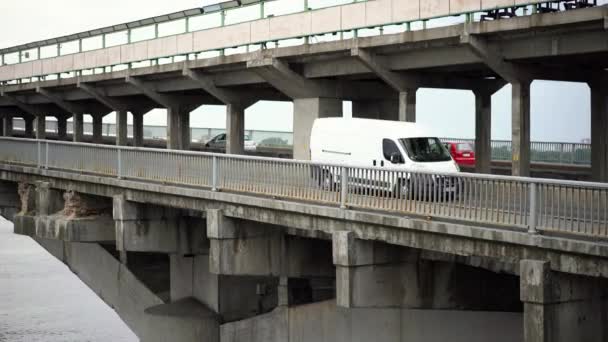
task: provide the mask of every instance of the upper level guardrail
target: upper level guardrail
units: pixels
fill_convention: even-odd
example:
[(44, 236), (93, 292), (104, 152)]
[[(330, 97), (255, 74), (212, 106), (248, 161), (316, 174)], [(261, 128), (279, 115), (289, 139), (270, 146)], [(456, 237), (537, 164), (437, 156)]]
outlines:
[(207, 13), (200, 8), (86, 32), (78, 34), (0, 50), (0, 83), (8, 84), (74, 77), (180, 61), (255, 50), (278, 46), (282, 44), (294, 45), (397, 32), (434, 26), (481, 20), (485, 11), (507, 8), (514, 9), (509, 15), (525, 15), (544, 8), (548, 10), (552, 4), (598, 4), (597, 0), (563, 0), (557, 1), (535, 0), (348, 0), (275, 0), (256, 2), (249, 5)]
[(244, 193), (353, 209), (375, 210), (438, 219), (454, 220), (508, 229), (525, 230), (531, 233), (544, 232), (558, 232), (574, 238), (608, 238), (608, 184), (579, 182), (459, 173), (436, 173), (417, 170), (398, 170), (387, 168), (365, 168), (334, 164), (320, 164), (311, 162), (183, 151), (144, 149), (100, 145), (7, 138), (0, 138), (0, 164), (25, 166), (33, 168), (132, 180)]
[[(583, 143), (545, 142), (531, 142), (531, 162), (549, 163), (571, 165), (591, 165), (591, 145)], [(293, 133), (282, 131), (252, 130), (245, 130), (245, 134), (259, 146), (290, 149), (293, 143)], [(510, 161), (512, 150), (511, 141), (503, 140), (492, 140), (492, 160), (499, 161)], [(219, 134), (226, 133), (226, 129), (218, 128), (192, 127), (190, 136), (194, 142), (206, 142)], [(166, 126), (146, 125), (144, 129), (144, 139), (162, 140), (166, 139), (167, 130)], [(104, 123), (102, 130), (103, 136), (116, 136), (116, 124)], [(468, 143), (474, 148), (475, 141), (471, 139), (453, 138), (441, 138), (443, 142)], [(47, 120), (46, 127), (47, 132), (58, 133), (57, 121)], [(18, 130), (24, 130), (25, 124), (22, 119), (14, 118), (14, 128)], [(84, 134), (92, 135), (92, 123), (84, 123)], [(72, 132), (72, 124), (68, 121), (67, 128), (68, 132)], [(128, 125), (128, 135), (132, 136), (133, 127)]]

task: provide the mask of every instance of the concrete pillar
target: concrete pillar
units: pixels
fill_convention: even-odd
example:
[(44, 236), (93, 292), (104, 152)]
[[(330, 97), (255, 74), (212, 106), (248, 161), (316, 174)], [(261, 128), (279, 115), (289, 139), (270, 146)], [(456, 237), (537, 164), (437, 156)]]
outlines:
[(491, 174), (491, 152), (491, 113), (492, 115), (491, 100), (492, 94), (484, 91), (475, 91), (476, 106), (475, 109), (475, 150), (476, 164), (475, 168), (477, 173)]
[(43, 115), (38, 115), (35, 119), (35, 123), (36, 139), (38, 139), (42, 140), (46, 139), (46, 117)]
[(60, 190), (51, 188), (51, 184), (47, 182), (40, 181), (36, 183), (37, 203), (36, 201), (37, 211), (37, 215), (42, 216), (46, 216), (51, 215), (60, 211), (64, 208), (64, 203), (63, 194)]
[(0, 135), (2, 136), (6, 136), (4, 135), (5, 131), (4, 127), (5, 123), (5, 118), (1, 118), (0, 121)]
[(185, 150), (189, 149), (190, 141), (189, 112), (188, 112), (181, 108), (167, 108), (167, 148), (175, 150)]
[(591, 146), (592, 180), (599, 182), (608, 182), (608, 87), (604, 85), (591, 86)]
[(83, 140), (84, 132), (83, 113), (74, 113), (73, 116), (73, 141), (76, 142), (82, 142)]
[(116, 111), (116, 121), (117, 125), (116, 130), (116, 146), (126, 146), (127, 144), (128, 123), (127, 118), (127, 111)]
[(92, 115), (93, 122), (92, 123), (93, 129), (93, 133), (92, 142), (96, 144), (100, 144), (103, 143), (103, 116), (101, 115)]
[(526, 81), (516, 83), (512, 83), (512, 171), (512, 175), (525, 177), (530, 176), (530, 166), (531, 154), (530, 137), (530, 88), (531, 82)]
[(550, 268), (550, 262), (533, 260), (522, 260), (520, 267), (520, 296), (524, 306), (523, 322), (524, 326), (524, 342), (562, 342), (571, 341), (604, 342), (608, 337), (608, 329), (605, 323), (607, 311), (606, 284), (605, 279), (578, 276), (562, 273), (552, 272)]
[(411, 89), (407, 89), (407, 91), (399, 93), (399, 121), (402, 121), (416, 123), (416, 97), (417, 89), (413, 88)]
[(342, 117), (343, 113), (343, 109), (342, 100), (338, 99), (322, 98), (310, 98), (306, 99), (294, 99), (294, 134), (293, 149), (294, 159), (303, 160), (310, 160), (310, 136), (314, 120), (318, 118), (337, 117)]
[(25, 138), (34, 138), (34, 118), (32, 117), (24, 117), (25, 127), (25, 132), (24, 134)]
[(144, 123), (143, 125), (144, 118), (144, 114), (142, 113), (132, 113), (133, 119), (133, 146), (138, 147), (143, 147), (144, 145)]
[(58, 137), (59, 140), (67, 140), (67, 116), (61, 116), (57, 117)]
[(7, 137), (11, 137), (13, 134), (13, 117), (9, 116), (4, 118), (3, 119), (3, 136)]
[(226, 120), (227, 137), (226, 154), (244, 154), (245, 116), (245, 110), (242, 105), (230, 104), (226, 106), (227, 111)]

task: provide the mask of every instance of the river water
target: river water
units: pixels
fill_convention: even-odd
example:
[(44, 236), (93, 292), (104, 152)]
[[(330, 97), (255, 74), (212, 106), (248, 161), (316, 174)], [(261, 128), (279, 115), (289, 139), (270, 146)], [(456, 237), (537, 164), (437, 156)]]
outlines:
[(33, 240), (27, 237), (12, 234), (12, 224), (0, 217), (0, 342), (83, 342), (87, 341), (136, 342), (137, 338), (119, 318), (116, 313), (107, 306), (63, 264), (49, 254)]

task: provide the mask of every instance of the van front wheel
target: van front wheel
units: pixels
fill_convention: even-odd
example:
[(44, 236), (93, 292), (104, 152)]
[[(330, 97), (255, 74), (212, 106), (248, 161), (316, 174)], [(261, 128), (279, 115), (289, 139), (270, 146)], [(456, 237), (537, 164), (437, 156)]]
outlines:
[(400, 180), (395, 186), (394, 192), (396, 193), (396, 198), (401, 199), (409, 199), (410, 197), (410, 184), (409, 180)]

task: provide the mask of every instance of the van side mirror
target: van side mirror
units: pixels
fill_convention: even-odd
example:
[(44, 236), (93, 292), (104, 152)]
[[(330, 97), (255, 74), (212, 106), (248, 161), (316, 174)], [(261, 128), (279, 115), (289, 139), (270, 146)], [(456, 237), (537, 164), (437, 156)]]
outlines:
[(390, 162), (393, 164), (403, 164), (404, 162), (404, 161), (400, 153), (396, 152), (390, 155)]

